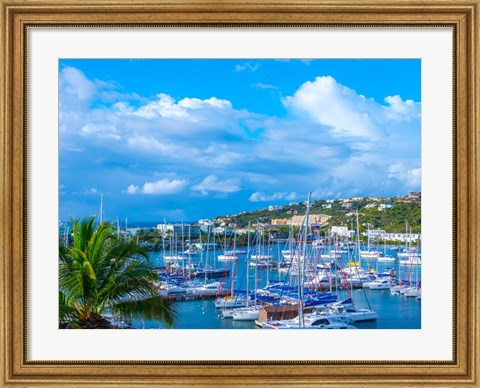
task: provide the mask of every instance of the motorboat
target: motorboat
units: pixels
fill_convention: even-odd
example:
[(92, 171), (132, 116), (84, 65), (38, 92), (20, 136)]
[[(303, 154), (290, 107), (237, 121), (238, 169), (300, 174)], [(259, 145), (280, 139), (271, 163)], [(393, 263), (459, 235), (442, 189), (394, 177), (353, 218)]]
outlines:
[(341, 317), (327, 316), (323, 316), (313, 315), (309, 314), (304, 317), (304, 324), (301, 328), (299, 322), (299, 317), (289, 320), (275, 320), (267, 321), (262, 323), (262, 329), (303, 329), (356, 329), (356, 327), (349, 324), (343, 321)]
[(421, 265), (421, 256), (417, 256), (419, 257), (410, 257), (406, 259), (402, 259), (399, 261), (400, 265)]
[(390, 288), (392, 284), (392, 279), (389, 277), (380, 277), (369, 283), (369, 287), (368, 288), (372, 290), (381, 290), (390, 289)]
[(215, 283), (204, 284), (196, 287), (192, 287), (188, 289), (187, 293), (194, 294), (213, 294), (217, 293), (221, 291), (223, 286), (223, 283), (219, 282), (213, 282)]
[(243, 296), (224, 296), (226, 297), (222, 297), (215, 300), (215, 307), (218, 308), (226, 308), (245, 307), (247, 304), (247, 298)]

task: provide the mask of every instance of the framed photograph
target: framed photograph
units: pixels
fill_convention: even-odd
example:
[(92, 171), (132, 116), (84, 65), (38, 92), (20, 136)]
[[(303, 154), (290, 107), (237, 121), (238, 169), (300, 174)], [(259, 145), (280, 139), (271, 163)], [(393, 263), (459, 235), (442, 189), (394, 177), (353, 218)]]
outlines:
[(479, 126), (478, 25), (479, 1), (382, 2), (259, 2), (150, 1), (134, 3), (121, 0), (99, 2), (2, 0), (2, 104), (1, 279), (4, 298), (0, 299), (2, 386), (128, 385), (133, 386), (267, 386), (398, 385), (428, 384), (442, 386), (478, 384), (478, 275), (478, 174)]

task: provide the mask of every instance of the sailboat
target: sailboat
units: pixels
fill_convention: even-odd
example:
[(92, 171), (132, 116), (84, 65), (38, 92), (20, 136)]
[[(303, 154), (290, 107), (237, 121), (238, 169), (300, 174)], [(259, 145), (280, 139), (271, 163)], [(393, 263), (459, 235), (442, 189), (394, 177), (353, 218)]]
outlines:
[[(231, 316), (234, 321), (256, 321), (259, 317), (259, 313), (261, 305), (257, 303), (257, 269), (255, 266), (254, 292), (254, 305), (249, 306), (250, 299), (249, 298), (249, 269), (250, 265), (246, 265), (246, 293), (247, 297), (246, 302), (246, 307), (237, 308), (232, 311)], [(247, 248), (247, 252), (246, 263), (249, 263), (250, 245), (250, 221), (248, 225)]]
[(235, 253), (231, 253), (236, 251), (236, 232), (234, 229), (234, 235), (233, 248), (230, 250), (227, 249), (227, 229), (225, 226), (225, 234), (224, 238), (225, 242), (224, 243), (223, 254), (217, 256), (217, 260), (220, 261), (234, 261), (238, 259), (238, 257)]
[[(219, 279), (228, 276), (231, 271), (227, 268), (221, 269), (217, 268), (213, 265), (211, 265), (209, 260), (211, 248), (213, 248), (213, 257), (215, 257), (215, 251), (217, 245), (215, 241), (215, 234), (212, 233), (211, 226), (208, 226), (207, 232), (206, 243), (202, 243), (201, 233), (200, 236), (200, 241), (197, 245), (197, 248), (200, 247), (201, 255), (201, 259), (203, 262), (203, 255), (205, 252), (205, 260), (202, 264), (202, 267), (198, 268), (193, 274), (193, 277), (198, 278), (203, 278), (206, 285), (208, 279)], [(213, 236), (213, 242), (210, 242), (210, 237), (211, 233)]]

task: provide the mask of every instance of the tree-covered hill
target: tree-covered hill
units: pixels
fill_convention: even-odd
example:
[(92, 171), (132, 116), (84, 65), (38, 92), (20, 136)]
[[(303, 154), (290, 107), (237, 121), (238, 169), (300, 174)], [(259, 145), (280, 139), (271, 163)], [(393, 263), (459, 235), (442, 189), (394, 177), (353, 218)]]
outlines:
[[(421, 204), (420, 199), (407, 196), (403, 197), (383, 198), (372, 197), (332, 200), (317, 200), (312, 203), (310, 211), (311, 215), (320, 214), (331, 216), (327, 223), (322, 224), (322, 229), (327, 229), (333, 226), (346, 226), (350, 229), (356, 229), (356, 212), (358, 211), (361, 229), (365, 230), (367, 226), (371, 229), (381, 229), (387, 232), (405, 232), (406, 222), (413, 233), (421, 233)], [(247, 227), (249, 220), (253, 225), (258, 221), (267, 224), (276, 219), (289, 219), (296, 215), (304, 216), (307, 205), (303, 202), (280, 206), (272, 206), (268, 208), (226, 216), (219, 216), (214, 219), (218, 224), (223, 223), (227, 226), (235, 226), (239, 228)]]

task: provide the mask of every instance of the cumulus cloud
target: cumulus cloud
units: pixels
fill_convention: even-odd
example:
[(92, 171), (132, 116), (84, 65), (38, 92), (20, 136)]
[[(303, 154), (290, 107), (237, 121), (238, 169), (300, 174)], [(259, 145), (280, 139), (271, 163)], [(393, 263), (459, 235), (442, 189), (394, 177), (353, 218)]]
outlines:
[(84, 74), (84, 73), (77, 69), (72, 67), (65, 67), (60, 74), (60, 82), (66, 93), (75, 95), (79, 101), (83, 101), (90, 100), (96, 92), (97, 90), (95, 83), (88, 79)]
[(281, 99), (285, 107), (311, 120), (316, 123), (330, 127), (330, 132), (334, 135), (344, 137), (354, 137), (378, 140), (382, 134), (382, 127), (389, 121), (407, 120), (412, 118), (419, 117), (421, 105), (410, 100), (404, 101), (398, 96), (386, 96), (385, 101), (388, 105), (379, 104), (373, 99), (359, 94), (354, 90), (339, 83), (331, 76), (317, 77), (314, 81), (307, 81), (292, 95)]
[[(295, 91), (278, 102), (285, 110), (278, 116), (261, 114), (237, 107), (229, 99), (216, 96), (201, 99), (194, 95), (179, 99), (162, 91), (149, 98), (118, 92), (118, 85), (89, 79), (78, 70), (71, 68), (61, 72), (60, 149), (67, 152), (72, 180), (62, 179), (72, 192), (82, 193), (85, 188), (73, 185), (74, 171), (80, 171), (85, 163), (97, 171), (101, 169), (109, 182), (121, 182), (112, 191), (135, 195), (169, 195), (185, 190), (184, 197), (196, 196), (196, 200), (208, 200), (207, 193), (216, 198), (225, 197), (245, 202), (289, 201), (303, 198), (308, 191), (313, 191), (317, 198), (365, 195), (386, 195), (419, 189), (421, 179), (420, 158), (420, 103), (392, 94), (379, 101), (366, 97), (331, 77), (318, 77), (300, 84)], [(256, 62), (245, 62), (238, 71), (250, 71), (258, 66)], [(103, 187), (104, 182), (96, 181), (89, 175), (89, 185)], [(257, 83), (252, 87), (271, 90), (273, 85)], [(101, 154), (102, 165), (94, 165)]]
[(181, 191), (187, 184), (186, 180), (179, 179), (175, 179), (171, 180), (165, 178), (156, 181), (144, 183), (141, 187), (133, 184), (129, 185), (125, 192), (128, 194), (136, 194), (159, 195), (164, 195), (175, 194)]
[(206, 195), (210, 192), (229, 193), (237, 192), (241, 190), (240, 183), (239, 179), (234, 178), (223, 180), (224, 181), (219, 180), (217, 176), (213, 175), (209, 175), (202, 180), (199, 184), (192, 186), (192, 191), (198, 191), (202, 193), (202, 195)]
[(406, 187), (411, 188), (419, 188), (421, 184), (421, 168), (408, 168), (401, 163), (397, 163), (389, 166), (388, 169), (388, 177), (391, 178), (397, 179), (403, 183)]
[(177, 102), (174, 98), (166, 94), (162, 93), (156, 96), (156, 99), (142, 106), (136, 110), (129, 109), (124, 106), (122, 113), (129, 114), (147, 119), (163, 118), (170, 119), (174, 119), (196, 123), (202, 121), (207, 113), (222, 110), (231, 110), (232, 106), (230, 101), (221, 99), (214, 97), (202, 100), (197, 98), (186, 98), (182, 99)]
[(268, 195), (262, 192), (254, 192), (249, 198), (250, 201), (253, 202), (276, 201), (281, 200), (293, 200), (297, 198), (297, 194), (294, 192), (288, 193), (276, 192), (270, 195)]
[(409, 99), (404, 101), (399, 95), (393, 96), (387, 96), (384, 100), (389, 106), (383, 108), (386, 116), (388, 119), (396, 121), (416, 119), (420, 118), (420, 105), (421, 104)]

